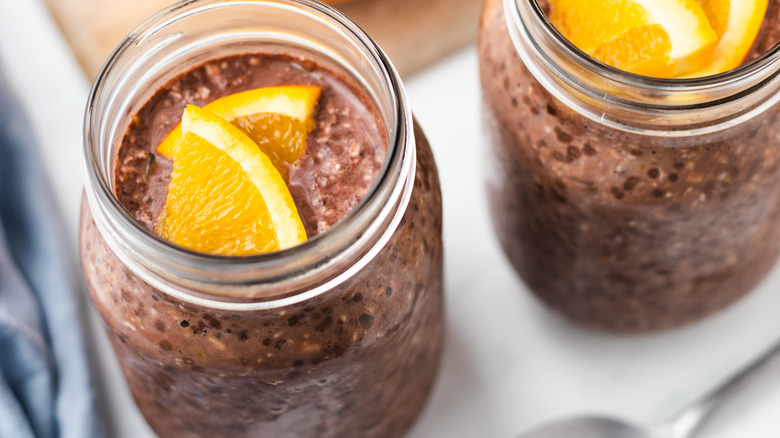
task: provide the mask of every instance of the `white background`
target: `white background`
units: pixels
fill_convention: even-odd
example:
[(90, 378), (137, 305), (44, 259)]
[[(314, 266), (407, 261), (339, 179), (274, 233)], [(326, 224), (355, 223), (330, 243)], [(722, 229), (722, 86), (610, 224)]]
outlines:
[[(511, 271), (498, 246), (487, 216), (480, 164), (485, 140), (480, 129), (480, 105), (476, 54), (472, 47), (405, 81), (412, 106), (434, 149), (443, 183), (446, 264), (448, 336), (442, 370), (430, 404), (409, 436), (413, 438), (512, 437), (528, 427), (553, 418), (586, 412), (609, 413), (647, 423), (660, 421), (670, 416), (780, 338), (780, 269), (776, 269), (757, 290), (724, 312), (692, 326), (680, 330), (645, 336), (613, 336), (583, 331), (556, 318), (531, 297)], [(76, 223), (81, 190), (81, 131), (83, 111), (89, 86), (40, 0), (0, 0), (0, 62), (33, 122), (42, 155), (66, 220), (76, 269)], [(780, 437), (780, 365), (768, 373), (718, 413), (701, 437)], [(92, 310), (90, 340), (100, 369), (99, 376), (112, 437), (141, 438), (153, 436), (133, 404)]]

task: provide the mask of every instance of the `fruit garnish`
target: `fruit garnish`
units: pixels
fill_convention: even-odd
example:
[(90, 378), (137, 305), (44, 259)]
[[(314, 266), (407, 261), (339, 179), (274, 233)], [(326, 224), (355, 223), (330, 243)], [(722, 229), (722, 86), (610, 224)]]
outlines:
[(156, 230), (162, 237), (187, 248), (202, 252), (227, 255), (246, 255), (288, 248), (307, 240), (306, 233), (286, 183), (267, 155), (245, 133), (225, 119), (207, 110), (191, 105), (184, 110), (179, 137), (174, 144), (167, 146), (166, 152), (173, 156), (174, 165), (165, 209)]
[(710, 59), (718, 40), (718, 36), (711, 26), (703, 9), (695, 0), (551, 0), (552, 10), (550, 20), (563, 35), (584, 52), (619, 69), (637, 74), (659, 77), (674, 77), (703, 67)]
[[(238, 126), (269, 156), (277, 169), (286, 177), (287, 168), (284, 164), (293, 165), (305, 150), (306, 135), (314, 126), (313, 116), (322, 88), (315, 86), (290, 85), (254, 89), (229, 95), (213, 101), (202, 108), (209, 111)], [(182, 135), (181, 124), (176, 126), (157, 148), (157, 152), (170, 159), (174, 159), (175, 147)]]
[(708, 63), (702, 68), (685, 75), (685, 77), (698, 77), (711, 75), (727, 71), (737, 67), (741, 64), (753, 45), (765, 16), (769, 0), (696, 0), (704, 10), (713, 28), (719, 34), (720, 39)]

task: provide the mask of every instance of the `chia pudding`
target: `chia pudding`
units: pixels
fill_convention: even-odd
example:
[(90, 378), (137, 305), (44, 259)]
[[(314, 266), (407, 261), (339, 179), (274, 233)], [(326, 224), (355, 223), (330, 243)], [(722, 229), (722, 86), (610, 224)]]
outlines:
[[(650, 134), (612, 127), (586, 116), (559, 100), (528, 69), (511, 38), (502, 0), (486, 0), (478, 43), (484, 107), (484, 124), (491, 141), (488, 190), (494, 225), (509, 260), (531, 291), (552, 308), (579, 324), (609, 331), (632, 332), (668, 328), (694, 321), (728, 305), (754, 287), (774, 265), (780, 250), (780, 122), (776, 103), (750, 118), (720, 129), (686, 136)], [(780, 31), (780, 2), (772, 0), (763, 27), (749, 59), (754, 59), (777, 42)], [(547, 1), (539, 1), (542, 11), (550, 12)]]
[[(336, 287), (299, 303), (266, 310), (228, 311), (193, 304), (156, 289), (123, 264), (108, 245), (94, 221), (87, 203), (83, 203), (80, 241), (83, 268), (91, 298), (101, 316), (135, 400), (153, 429), (162, 437), (401, 437), (422, 410), (438, 368), (442, 336), (442, 270), (441, 203), (438, 177), (430, 149), (422, 132), (416, 128), (416, 168), (410, 201), (396, 230), (369, 263)], [(123, 139), (115, 163), (116, 198), (146, 228), (153, 230), (163, 210), (173, 164), (158, 154), (151, 158), (157, 145), (180, 120), (185, 104), (203, 105), (225, 95), (259, 87), (292, 84), (321, 86), (322, 91), (315, 117), (316, 125), (307, 138), (305, 153), (296, 164), (287, 168), (289, 187), (310, 239), (347, 217), (367, 195), (381, 171), (389, 148), (384, 126), (372, 103), (357, 82), (305, 55), (248, 53), (212, 59), (173, 77), (135, 113)]]

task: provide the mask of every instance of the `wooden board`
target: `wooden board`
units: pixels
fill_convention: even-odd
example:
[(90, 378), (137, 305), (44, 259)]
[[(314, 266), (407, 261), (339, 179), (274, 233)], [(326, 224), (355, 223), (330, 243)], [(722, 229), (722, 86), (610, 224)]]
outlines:
[[(339, 2), (338, 7), (372, 36), (387, 53), (402, 75), (407, 76), (475, 40), (482, 0), (356, 0), (349, 2)], [(45, 0), (87, 75), (93, 79), (113, 49), (131, 30), (145, 19), (173, 2), (169, 0)]]

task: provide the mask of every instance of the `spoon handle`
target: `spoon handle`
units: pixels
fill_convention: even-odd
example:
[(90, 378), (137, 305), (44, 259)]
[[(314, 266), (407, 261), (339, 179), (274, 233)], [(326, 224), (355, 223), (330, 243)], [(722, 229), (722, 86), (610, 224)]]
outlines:
[(731, 377), (718, 387), (708, 392), (682, 411), (671, 423), (672, 434), (674, 438), (691, 438), (708, 416), (724, 402), (730, 398), (737, 391), (775, 359), (780, 358), (780, 341), (754, 361)]

